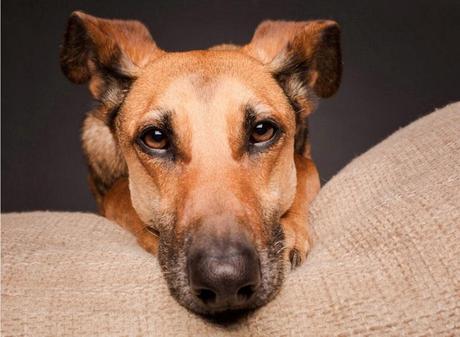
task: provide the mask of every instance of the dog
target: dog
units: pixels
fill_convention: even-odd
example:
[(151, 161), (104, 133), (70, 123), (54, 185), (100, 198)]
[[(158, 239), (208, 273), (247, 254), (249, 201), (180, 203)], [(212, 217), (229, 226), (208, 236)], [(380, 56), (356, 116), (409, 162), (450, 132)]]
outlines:
[(84, 119), (82, 131), (82, 144), (90, 172), (89, 184), (102, 215), (132, 232), (142, 247), (157, 256), (172, 296), (182, 305), (197, 314), (210, 315), (254, 309), (267, 303), (277, 294), (288, 271), (304, 262), (311, 245), (311, 235), (308, 223), (308, 207), (320, 188), (319, 175), (312, 159), (308, 133), (308, 118), (320, 99), (330, 97), (338, 90), (342, 72), (339, 25), (334, 21), (322, 20), (298, 22), (284, 21), (264, 21), (257, 28), (250, 42), (242, 46), (223, 44), (209, 49), (183, 52), (166, 52), (157, 46), (146, 27), (137, 21), (103, 19), (78, 11), (71, 14), (60, 52), (60, 62), (63, 73), (72, 83), (85, 84), (98, 104)]

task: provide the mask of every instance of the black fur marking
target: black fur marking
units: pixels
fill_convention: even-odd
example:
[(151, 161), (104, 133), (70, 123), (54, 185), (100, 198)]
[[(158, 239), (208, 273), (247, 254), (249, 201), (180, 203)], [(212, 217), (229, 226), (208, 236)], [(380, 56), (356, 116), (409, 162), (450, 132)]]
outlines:
[(87, 62), (90, 52), (89, 46), (91, 42), (87, 35), (84, 23), (80, 17), (74, 14), (69, 19), (67, 29), (64, 36), (64, 41), (60, 50), (60, 58), (61, 70), (69, 80), (75, 83), (80, 84), (87, 82), (91, 77), (88, 67)]
[[(287, 45), (283, 60), (283, 64), (274, 72), (273, 76), (277, 81), (283, 90), (296, 114), (296, 123), (297, 127), (295, 141), (295, 152), (303, 155), (308, 143), (308, 119), (303, 115), (302, 106), (298, 99), (306, 100), (310, 97), (299, 97), (299, 92), (295, 92), (300, 87), (304, 87), (306, 95), (313, 93), (321, 98), (329, 97), (336, 92), (340, 84), (342, 69), (341, 61), (340, 38), (340, 30), (338, 26), (334, 24), (326, 28), (321, 32), (321, 36), (313, 54), (309, 57), (295, 49), (291, 43)], [(314, 83), (310, 83), (312, 66), (314, 66), (318, 76)]]
[(93, 60), (97, 66), (97, 70), (103, 82), (103, 87), (99, 88), (101, 93), (99, 98), (97, 100), (107, 108), (106, 123), (112, 131), (114, 130), (115, 120), (119, 112), (124, 101), (127, 96), (135, 78), (126, 74), (121, 71), (120, 61), (122, 57), (121, 51), (117, 48), (107, 66), (101, 63), (97, 60)]
[[(309, 125), (308, 118), (302, 118), (304, 119), (299, 118), (299, 119), (296, 123), (295, 148), (295, 152), (298, 154), (304, 154), (305, 152), (308, 141), (309, 133)], [(298, 115), (297, 113), (296, 118)]]
[(321, 36), (321, 44), (317, 49), (315, 57), (319, 74), (318, 78), (315, 83), (314, 88), (315, 93), (322, 98), (326, 98), (332, 96), (338, 89), (340, 85), (342, 73), (341, 48), (340, 47), (340, 28), (336, 25), (332, 25), (323, 30)]
[(244, 132), (240, 151), (240, 155), (249, 151), (249, 142), (251, 134), (252, 129), (256, 120), (256, 113), (252, 107), (249, 104), (244, 107), (244, 113), (243, 132)]
[[(106, 123), (113, 131), (115, 119), (125, 98), (134, 80), (134, 78), (128, 74), (124, 73), (121, 64), (123, 54), (118, 46), (114, 46), (113, 51), (108, 60), (101, 60), (100, 55), (100, 50), (91, 37), (85, 22), (78, 14), (73, 14), (69, 19), (68, 26), (64, 37), (64, 41), (60, 53), (60, 58), (61, 68), (63, 72), (72, 82), (80, 84), (90, 81), (92, 77), (99, 77), (101, 81), (98, 88), (96, 88), (96, 100), (105, 107), (106, 117)], [(90, 63), (96, 68), (91, 70)]]
[[(105, 82), (105, 86), (104, 93), (99, 101), (102, 104), (107, 108), (106, 120), (105, 122), (111, 130), (115, 130), (115, 121), (127, 96), (129, 93), (131, 86), (134, 81), (132, 78), (124, 77), (119, 76), (117, 80), (117, 78), (107, 74), (103, 75), (106, 79)], [(118, 97), (104, 97), (110, 90), (110, 95), (115, 95)], [(106, 101), (110, 98), (110, 102)]]
[(307, 76), (309, 69), (309, 65), (307, 61), (302, 59), (291, 52), (291, 56), (289, 59), (273, 76), (282, 89), (290, 104), (295, 113), (296, 126), (295, 145), (295, 152), (298, 154), (303, 154), (307, 144), (309, 131), (308, 130), (308, 119), (302, 116), (302, 108), (296, 97), (295, 93), (290, 92), (288, 82), (295, 78), (296, 81), (300, 81), (305, 90), (308, 90), (307, 85)]
[(122, 104), (119, 104), (109, 111), (108, 112), (107, 116), (106, 123), (113, 133), (115, 130), (115, 123), (116, 119), (119, 114), (119, 112), (121, 109)]
[(286, 88), (288, 80), (295, 76), (297, 80), (301, 82), (304, 87), (308, 87), (308, 77), (310, 66), (311, 61), (306, 59), (301, 55), (293, 50), (290, 44), (288, 44), (287, 49), (288, 50), (287, 55), (285, 62), (279, 70), (278, 68), (273, 76), (280, 84), (282, 88)]

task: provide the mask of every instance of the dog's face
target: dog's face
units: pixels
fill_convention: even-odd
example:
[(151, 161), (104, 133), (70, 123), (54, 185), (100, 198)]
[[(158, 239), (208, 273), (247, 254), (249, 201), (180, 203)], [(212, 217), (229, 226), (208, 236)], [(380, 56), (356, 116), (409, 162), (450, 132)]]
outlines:
[(241, 48), (230, 46), (201, 51), (166, 53), (156, 47), (141, 23), (98, 19), (82, 13), (75, 13), (71, 18), (61, 57), (64, 71), (74, 82), (89, 82), (91, 92), (102, 103), (98, 113), (111, 129), (127, 165), (132, 203), (140, 218), (160, 234), (159, 260), (172, 293), (182, 304), (196, 312), (213, 313), (226, 310), (257, 307), (269, 301), (279, 290), (286, 265), (283, 250), (283, 233), (279, 220), (291, 207), (296, 191), (296, 172), (294, 152), (305, 154), (305, 131), (306, 117), (314, 107), (314, 97), (327, 97), (336, 90), (340, 76), (340, 57), (337, 25), (332, 22), (317, 21), (300, 23), (268, 22), (260, 26), (251, 43)]
[[(281, 251), (282, 235), (279, 226), (279, 217), (287, 211), (292, 202), (296, 187), (296, 174), (293, 156), (295, 128), (295, 116), (282, 90), (270, 74), (254, 60), (239, 53), (228, 51), (205, 51), (166, 55), (146, 68), (133, 85), (124, 103), (117, 121), (117, 133), (129, 170), (129, 180), (133, 203), (142, 220), (159, 230), (161, 240), (159, 256), (170, 285), (179, 298), (190, 307), (200, 311), (206, 310), (190, 288), (189, 275), (196, 268), (204, 268), (190, 261), (200, 254), (220, 255), (223, 251), (254, 250), (256, 265), (244, 267), (260, 269), (260, 282), (249, 279), (240, 287), (246, 286), (257, 288), (257, 296), (252, 296), (255, 305), (265, 302), (280, 285), (283, 263)], [(232, 241), (245, 243), (245, 247), (235, 248)], [(200, 289), (211, 287), (203, 284)]]

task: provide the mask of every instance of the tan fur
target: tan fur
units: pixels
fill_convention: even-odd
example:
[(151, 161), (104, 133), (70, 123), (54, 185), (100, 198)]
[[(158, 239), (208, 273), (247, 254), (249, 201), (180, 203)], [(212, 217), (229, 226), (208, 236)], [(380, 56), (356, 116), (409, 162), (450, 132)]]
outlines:
[[(258, 252), (262, 271), (262, 283), (257, 306), (274, 297), (281, 284), (283, 271), (279, 266), (296, 266), (303, 262), (311, 246), (307, 209), (320, 187), (318, 173), (311, 157), (308, 139), (308, 116), (316, 106), (318, 97), (328, 97), (337, 89), (341, 72), (338, 27), (333, 21), (289, 22), (266, 21), (258, 27), (251, 42), (245, 46), (221, 45), (205, 51), (166, 53), (158, 48), (143, 25), (139, 22), (99, 19), (77, 11), (72, 15), (61, 54), (61, 65), (68, 78), (77, 83), (87, 82), (92, 95), (102, 103), (85, 118), (82, 138), (91, 173), (90, 182), (103, 215), (132, 232), (143, 247), (153, 254), (157, 253), (171, 290), (182, 304), (197, 311), (190, 296), (184, 270), (186, 240), (199, 230), (222, 236), (231, 231), (243, 231), (250, 237)], [(166, 119), (172, 134), (174, 153), (166, 159), (147, 151), (139, 145), (139, 136), (145, 128), (160, 125)], [(249, 152), (248, 141), (248, 116), (258, 121), (273, 120), (280, 130), (275, 141), (262, 152)], [(284, 240), (279, 235), (277, 227), (284, 231)]]
[[(171, 208), (179, 209), (177, 225), (180, 230), (191, 224), (193, 219), (223, 211), (240, 214), (241, 220), (256, 231), (263, 221), (262, 216), (270, 217), (273, 209), (285, 212), (292, 202), (295, 191), (295, 166), (293, 160), (292, 143), (295, 127), (294, 116), (283, 94), (268, 73), (264, 73), (261, 65), (236, 52), (193, 52), (181, 56), (179, 65), (175, 56), (166, 56), (146, 68), (146, 76), (137, 80), (124, 104), (117, 127), (122, 150), (130, 171), (130, 186), (138, 195), (133, 197), (134, 206), (141, 218), (149, 224)], [(284, 123), (287, 132), (277, 151), (266, 155), (266, 162), (251, 167), (247, 159), (239, 159), (243, 163), (236, 165), (233, 153), (238, 152), (237, 146), (231, 142), (240, 142), (240, 129), (232, 136), (232, 128), (239, 128), (243, 123), (242, 103), (262, 101), (270, 109), (270, 113)], [(147, 124), (155, 118), (157, 107), (167, 108), (174, 107), (173, 124), (180, 142), (188, 145), (184, 155), (193, 159), (178, 172), (156, 165), (148, 156), (136, 152), (131, 143), (140, 125)], [(254, 78), (260, 78), (261, 85), (254, 85)], [(153, 89), (149, 84), (160, 78)], [(161, 196), (161, 202), (150, 195)], [(245, 165), (248, 169), (243, 173), (241, 165)], [(177, 204), (184, 203), (183, 210)], [(284, 187), (280, 182), (287, 182)], [(236, 80), (235, 73), (239, 75)]]

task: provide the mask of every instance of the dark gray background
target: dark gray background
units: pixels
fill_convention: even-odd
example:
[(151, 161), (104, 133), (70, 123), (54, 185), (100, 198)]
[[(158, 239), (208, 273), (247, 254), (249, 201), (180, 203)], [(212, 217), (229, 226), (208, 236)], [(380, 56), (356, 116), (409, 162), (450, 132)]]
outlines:
[(93, 15), (111, 18), (131, 18), (143, 21), (150, 29), (159, 46), (167, 50), (185, 50), (206, 48), (214, 44), (225, 42), (242, 43), (249, 41), (257, 24), (266, 18), (296, 20), (327, 18), (338, 20), (342, 28), (344, 75), (340, 92), (333, 98), (323, 102), (312, 118), (311, 127), (314, 155), (324, 183), (353, 158), (366, 150), (399, 128), (436, 108), (460, 99), (460, 1), (401, 1), (254, 1), (33, 1), (3, 0), (2, 5), (2, 171), (2, 211), (18, 211), (38, 209), (65, 210), (95, 210), (95, 205), (86, 185), (86, 166), (80, 149), (79, 132), (83, 115), (93, 105), (85, 87), (70, 84), (59, 71), (58, 51), (68, 15), (74, 10), (81, 9)]

